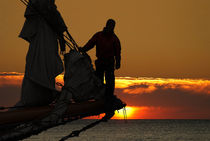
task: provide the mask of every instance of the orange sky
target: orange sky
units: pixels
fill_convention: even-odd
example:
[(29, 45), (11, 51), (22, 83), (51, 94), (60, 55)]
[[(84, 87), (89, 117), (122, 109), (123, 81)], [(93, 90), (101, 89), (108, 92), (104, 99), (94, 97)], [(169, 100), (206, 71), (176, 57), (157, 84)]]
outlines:
[[(210, 105), (210, 80), (196, 79), (184, 79), (154, 78), (142, 77), (138, 78), (130, 77), (117, 77), (116, 82), (116, 87), (115, 94), (121, 99), (127, 103), (127, 118), (130, 119), (210, 119), (210, 111), (209, 113)], [(0, 73), (0, 95), (1, 97), (0, 102), (0, 106), (11, 106), (15, 104), (20, 97), (20, 90), (23, 74), (12, 72), (14, 73)], [(123, 111), (121, 109), (118, 114), (117, 111), (114, 119), (124, 119)], [(57, 81), (62, 83), (63, 77), (61, 74), (57, 79)]]
[[(68, 26), (71, 33), (80, 46), (83, 46), (94, 33), (102, 29), (105, 23), (108, 18), (113, 18), (117, 21), (116, 32), (120, 39), (122, 44), (122, 68), (116, 72), (117, 76), (145, 77), (178, 78), (210, 78), (210, 17), (210, 0), (131, 0), (127, 1), (117, 0), (108, 0), (104, 1), (92, 0), (57, 0), (56, 2), (59, 10), (60, 10)], [(28, 47), (28, 43), (17, 37), (20, 31), (24, 22), (24, 18), (23, 16), (25, 8), (23, 4), (18, 0), (0, 0), (0, 45), (1, 49), (0, 56), (0, 72), (9, 72), (13, 71), (18, 72), (24, 72), (25, 58)], [(95, 53), (93, 49), (90, 53), (93, 59)]]
[[(111, 18), (115, 19), (117, 23), (115, 32), (121, 40), (122, 48), (122, 68), (116, 72), (117, 77), (115, 94), (128, 104), (127, 111), (129, 119), (166, 119), (170, 118), (180, 119), (187, 118), (196, 119), (194, 118), (210, 119), (210, 54), (210, 0), (131, 0), (127, 1), (119, 0), (108, 0), (104, 1), (92, 0), (57, 0), (56, 3), (68, 26), (70, 32), (80, 46), (83, 46), (91, 37), (95, 32), (102, 30), (107, 19)], [(11, 106), (20, 98), (20, 90), (23, 74), (25, 67), (25, 59), (28, 48), (28, 43), (18, 37), (20, 31), (25, 20), (23, 16), (26, 7), (18, 0), (0, 0), (0, 72), (7, 72), (5, 73), (0, 73), (0, 106)], [(94, 61), (95, 58), (95, 50), (88, 52)], [(113, 118), (123, 118), (123, 112), (121, 111)], [(62, 75), (56, 79), (62, 82)]]

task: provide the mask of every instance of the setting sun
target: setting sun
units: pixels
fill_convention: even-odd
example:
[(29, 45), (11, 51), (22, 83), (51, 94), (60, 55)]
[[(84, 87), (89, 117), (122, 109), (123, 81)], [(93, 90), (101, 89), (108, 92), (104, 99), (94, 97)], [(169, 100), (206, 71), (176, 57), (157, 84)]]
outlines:
[(136, 107), (126, 107), (125, 110), (123, 109), (120, 110), (115, 112), (115, 116), (111, 119), (122, 119), (127, 118), (125, 119), (129, 118), (127, 119), (132, 119), (132, 117), (135, 113), (135, 110), (136, 112), (138, 108)]

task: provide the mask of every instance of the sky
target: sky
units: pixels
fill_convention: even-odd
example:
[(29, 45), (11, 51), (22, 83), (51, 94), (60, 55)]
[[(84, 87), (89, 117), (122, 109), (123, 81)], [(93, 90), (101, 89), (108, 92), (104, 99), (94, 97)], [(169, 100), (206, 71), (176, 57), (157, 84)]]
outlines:
[[(199, 118), (204, 119), (210, 119), (210, 54), (210, 0), (131, 0), (127, 1), (123, 0), (108, 0), (104, 1), (92, 0), (56, 0), (56, 3), (68, 27), (69, 31), (77, 42), (81, 47), (97, 32), (103, 29), (107, 19), (112, 18), (117, 21), (115, 32), (121, 41), (122, 49), (122, 62), (121, 69), (116, 71), (116, 87), (115, 94), (128, 104), (127, 109), (128, 118), (133, 119), (195, 119)], [(29, 44), (18, 37), (24, 22), (24, 16), (25, 6), (18, 0), (0, 0), (0, 97), (0, 106), (11, 106), (15, 104), (20, 97), (21, 86), (25, 65), (25, 59)], [(96, 59), (94, 49), (88, 52), (93, 60)], [(122, 111), (113, 118), (123, 118)], [(62, 75), (57, 78), (57, 81), (62, 82)]]
[[(122, 47), (122, 66), (120, 70), (115, 72), (117, 76), (144, 77), (178, 78), (210, 78), (210, 17), (210, 0), (132, 0), (128, 1), (122, 0), (107, 0), (105, 1), (91, 0), (86, 1), (82, 0), (56, 0), (56, 3), (60, 12), (61, 12), (70, 32), (80, 46), (84, 46), (87, 41), (97, 32), (103, 29), (104, 26), (107, 19), (111, 18), (115, 19), (117, 23), (115, 31), (121, 41)], [(18, 37), (24, 22), (23, 13), (24, 15), (25, 6), (18, 0), (1, 0), (0, 3), (0, 45), (1, 49), (0, 56), (0, 72), (24, 72), (25, 58), (28, 48), (28, 43)], [(95, 50), (89, 52), (93, 60), (95, 58)]]
[[(137, 78), (131, 77), (116, 77), (116, 86), (115, 93), (122, 101), (126, 102), (127, 106), (127, 115), (128, 119), (210, 119), (210, 114), (209, 110), (210, 106), (210, 80), (196, 79), (175, 79), (163, 78), (141, 77)], [(21, 86), (23, 75), (23, 73), (0, 73), (0, 93), (1, 97), (0, 101), (0, 105), (7, 106), (12, 106), (19, 100), (20, 96)], [(124, 119), (123, 112), (122, 110), (116, 113), (114, 119)], [(57, 82), (63, 83), (63, 75), (57, 77)], [(98, 117), (93, 118), (99, 118)]]

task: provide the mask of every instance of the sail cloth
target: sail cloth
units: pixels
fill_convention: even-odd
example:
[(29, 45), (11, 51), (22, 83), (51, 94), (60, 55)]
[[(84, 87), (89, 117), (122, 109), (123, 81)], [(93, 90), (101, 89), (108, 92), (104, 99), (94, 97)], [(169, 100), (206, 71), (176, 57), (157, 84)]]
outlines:
[(81, 102), (91, 100), (104, 100), (105, 98), (105, 87), (103, 83), (101, 81), (95, 74), (95, 72), (92, 65), (90, 57), (86, 54), (81, 54), (81, 53), (74, 50), (71, 50), (69, 53), (65, 54), (65, 68), (64, 83), (64, 87), (63, 87), (59, 97), (56, 101), (54, 109), (47, 116), (40, 120), (40, 129), (42, 125), (44, 127), (58, 122), (63, 118), (69, 106), (70, 100), (72, 99), (76, 102)]
[(69, 106), (69, 102), (72, 102), (69, 100), (73, 99), (77, 103), (90, 100), (104, 100), (105, 98), (105, 88), (104, 84), (100, 81), (98, 77), (95, 76), (95, 72), (92, 65), (90, 57), (86, 54), (82, 54), (72, 49), (69, 53), (65, 54), (65, 69), (64, 82), (64, 86), (59, 97), (56, 101), (56, 103), (54, 108), (50, 114), (41, 120), (40, 121), (41, 125), (39, 126), (49, 126), (50, 124), (54, 124), (58, 122), (63, 118)]
[[(60, 57), (58, 53), (58, 36), (56, 36), (66, 30), (65, 24), (59, 12), (57, 11), (55, 3), (51, 0), (30, 0), (27, 8), (25, 12), (26, 21), (25, 22), (21, 32), (20, 37), (24, 39), (30, 43), (28, 52), (26, 58), (25, 74), (22, 85), (21, 99), (17, 106), (39, 106), (48, 104), (52, 102), (53, 96), (52, 92), (55, 88), (55, 77), (63, 72), (63, 65)], [(46, 20), (46, 16), (47, 18), (47, 23)], [(51, 25), (48, 24), (51, 23)]]
[[(74, 98), (74, 101), (79, 102), (90, 100), (99, 100), (104, 99), (105, 93), (105, 87), (103, 83), (95, 76), (95, 72), (92, 65), (90, 57), (86, 54), (82, 54), (76, 51), (72, 50), (69, 53), (65, 54), (65, 65), (64, 86), (58, 98), (52, 111), (45, 116), (44, 118), (24, 124), (21, 126), (13, 129), (10, 133), (0, 137), (0, 141), (3, 140), (10, 140), (20, 138), (29, 135), (43, 131), (45, 129), (50, 128), (61, 122), (64, 117), (69, 106), (70, 99)], [(71, 112), (69, 116), (71, 117)], [(84, 111), (84, 113), (86, 112), (88, 111)]]
[(94, 99), (96, 100), (103, 99), (105, 95), (105, 87), (103, 83), (101, 81), (95, 74), (91, 60), (89, 56), (85, 53), (82, 54), (76, 51), (72, 50), (69, 53), (65, 54), (64, 58), (65, 66), (64, 85), (64, 90), (66, 90), (73, 95), (72, 96), (72, 97), (75, 102), (80, 102), (89, 100)]

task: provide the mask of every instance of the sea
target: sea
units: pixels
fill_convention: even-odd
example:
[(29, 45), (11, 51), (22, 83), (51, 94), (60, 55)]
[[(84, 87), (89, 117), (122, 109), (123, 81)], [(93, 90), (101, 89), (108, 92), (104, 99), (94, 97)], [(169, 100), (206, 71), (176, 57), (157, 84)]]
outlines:
[(88, 125), (98, 120), (83, 119), (85, 120), (79, 120), (75, 121), (49, 129), (37, 135), (31, 136), (23, 141), (58, 141), (65, 137), (66, 141), (210, 141), (210, 120), (164, 120), (166, 119), (160, 120), (142, 120), (144, 119), (136, 120), (110, 120), (107, 122), (103, 122), (85, 131), (80, 133), (79, 137), (66, 138), (74, 130), (79, 130)]

